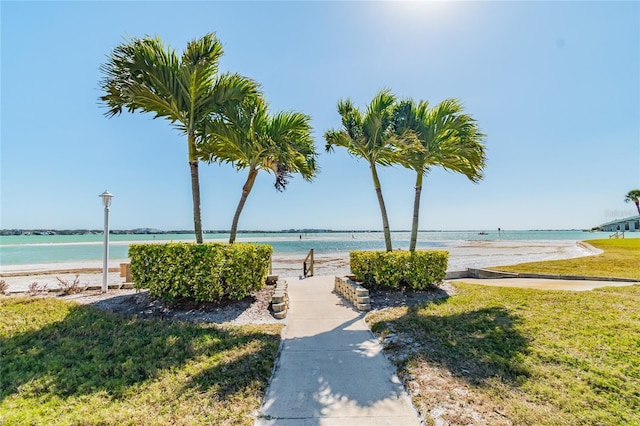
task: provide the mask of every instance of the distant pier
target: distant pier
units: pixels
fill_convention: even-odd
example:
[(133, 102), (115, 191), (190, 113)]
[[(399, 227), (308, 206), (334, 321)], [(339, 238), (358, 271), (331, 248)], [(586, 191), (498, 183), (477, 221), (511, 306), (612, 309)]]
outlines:
[(602, 231), (611, 232), (621, 231), (622, 232), (640, 232), (640, 215), (636, 215), (627, 218), (611, 221), (601, 225), (599, 227)]

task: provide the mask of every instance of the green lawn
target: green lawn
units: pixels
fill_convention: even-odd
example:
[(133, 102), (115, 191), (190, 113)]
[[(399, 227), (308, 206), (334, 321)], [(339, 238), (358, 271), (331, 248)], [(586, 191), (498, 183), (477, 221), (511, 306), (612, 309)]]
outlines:
[(407, 308), (394, 308), (370, 314), (368, 320), (374, 331), (382, 335), (393, 332), (396, 336), (387, 349), (393, 358), (404, 352), (406, 356), (398, 361), (399, 373), (409, 388), (416, 405), (428, 419), (433, 408), (459, 406), (442, 416), (452, 424), (481, 424), (472, 417), (471, 411), (478, 413), (491, 425), (509, 424), (524, 425), (640, 425), (640, 293), (637, 286), (612, 288), (607, 291), (579, 292), (545, 291), (456, 284), (458, 293), (440, 302)]
[(0, 307), (0, 424), (59, 425), (77, 424), (132, 425), (158, 424), (175, 425), (253, 425), (251, 414), (260, 406), (279, 346), (281, 325), (226, 327), (203, 324), (127, 318), (94, 308), (49, 298), (1, 298)]
[(624, 294), (630, 296), (640, 296), (640, 284), (635, 284), (635, 285), (620, 287), (604, 287), (595, 289), (592, 291), (603, 292), (607, 292), (620, 294)]
[(640, 237), (631, 239), (610, 239), (585, 241), (595, 247), (605, 251), (600, 255), (562, 260), (525, 263), (516, 265), (492, 267), (491, 269), (513, 272), (541, 273), (614, 277), (640, 279)]

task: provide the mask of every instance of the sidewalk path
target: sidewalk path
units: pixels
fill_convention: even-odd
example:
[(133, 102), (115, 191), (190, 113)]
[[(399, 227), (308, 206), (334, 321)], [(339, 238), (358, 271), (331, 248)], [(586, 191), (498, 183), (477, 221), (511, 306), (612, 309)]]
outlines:
[(462, 282), (466, 283), (500, 287), (509, 287), (548, 290), (583, 291), (594, 290), (592, 289), (612, 286), (618, 287), (623, 286), (629, 286), (637, 283), (631, 282), (599, 281), (581, 280), (546, 279), (532, 278), (505, 278), (487, 279), (465, 278), (447, 280), (450, 282)]
[(394, 368), (382, 353), (382, 347), (364, 322), (364, 315), (343, 302), (333, 291), (334, 276), (319, 276), (304, 279), (292, 278), (287, 279), (290, 304), (280, 357), (266, 395), (256, 426), (277, 425), (293, 426), (338, 425), (342, 426), (355, 425), (420, 425), (419, 417), (400, 381), (396, 376)]

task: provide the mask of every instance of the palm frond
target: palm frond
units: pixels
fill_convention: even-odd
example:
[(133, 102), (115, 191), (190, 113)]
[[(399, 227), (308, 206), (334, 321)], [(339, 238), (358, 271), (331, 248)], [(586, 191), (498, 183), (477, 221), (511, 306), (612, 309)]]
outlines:
[(460, 101), (456, 99), (447, 99), (430, 109), (426, 101), (416, 102), (410, 100), (402, 101), (396, 109), (396, 136), (396, 147), (401, 153), (402, 158), (400, 162), (403, 166), (414, 169), (419, 173), (424, 173), (434, 166), (439, 166), (449, 171), (463, 174), (474, 183), (482, 179), (486, 159), (483, 141), (485, 135), (481, 133), (475, 120), (469, 115), (463, 113), (463, 107)]
[(354, 106), (350, 99), (342, 100), (338, 102), (338, 111), (342, 119), (342, 129), (332, 129), (325, 133), (326, 144), (325, 148), (327, 152), (333, 150), (335, 146), (345, 147), (350, 155), (366, 159), (370, 163), (375, 163), (385, 166), (397, 163), (397, 156), (392, 143), (394, 137), (395, 117), (394, 110), (396, 98), (389, 90), (381, 90), (373, 99), (367, 107), (364, 115)]
[(364, 138), (367, 140), (367, 146), (369, 151), (384, 150), (385, 147), (394, 130), (394, 109), (396, 98), (389, 90), (384, 90), (379, 92), (368, 106), (366, 112), (362, 125)]
[(340, 100), (337, 107), (341, 118), (344, 129), (353, 140), (358, 139), (362, 137), (362, 116), (359, 110), (355, 108), (351, 100), (347, 98), (346, 100)]
[(634, 203), (638, 202), (639, 199), (640, 201), (640, 189), (635, 189), (628, 192), (625, 197), (625, 202), (634, 202)]
[(317, 173), (315, 144), (311, 135), (310, 116), (296, 112), (281, 112), (273, 116), (269, 115), (267, 106), (261, 96), (251, 96), (238, 103), (228, 102), (213, 116), (207, 120), (204, 142), (200, 148), (200, 157), (208, 161), (217, 161), (231, 163), (239, 168), (261, 169), (276, 174), (276, 189), (283, 190), (293, 173), (298, 173), (306, 180), (311, 180)]
[[(173, 122), (179, 119), (173, 106), (177, 103), (175, 94), (177, 83), (175, 79), (175, 74), (179, 68), (179, 61), (174, 50), (164, 48), (160, 38), (147, 38), (142, 39), (134, 38), (128, 42), (115, 48), (109, 58), (108, 62), (102, 65), (101, 69), (106, 76), (102, 82), (102, 87), (105, 93), (101, 98), (110, 109), (106, 114), (112, 116), (121, 113), (124, 108), (131, 112), (139, 109), (145, 112), (153, 112), (160, 116), (168, 116)], [(153, 105), (146, 105), (150, 99)], [(165, 98), (161, 103), (160, 98)]]
[(351, 145), (352, 139), (348, 133), (344, 130), (332, 130), (334, 129), (325, 131), (324, 137), (326, 142), (325, 149), (326, 152), (332, 152), (335, 148), (335, 146), (343, 147), (348, 149)]
[(200, 68), (209, 72), (213, 72), (212, 76), (218, 72), (218, 62), (224, 52), (221, 44), (214, 33), (208, 33), (199, 39), (195, 39), (189, 42), (182, 56), (182, 64), (187, 67)]
[(214, 106), (221, 108), (228, 104), (236, 104), (250, 96), (257, 96), (259, 93), (259, 86), (255, 81), (237, 74), (231, 73), (227, 73), (219, 76), (213, 89), (203, 101), (203, 104)]
[(108, 106), (107, 117), (119, 114), (124, 110), (131, 112), (138, 111), (155, 113), (155, 117), (166, 117), (180, 130), (187, 133), (202, 125), (200, 122), (228, 103), (240, 102), (246, 97), (257, 93), (258, 86), (254, 81), (235, 74), (225, 74), (218, 77), (218, 62), (223, 52), (222, 45), (212, 32), (200, 38), (189, 42), (180, 59), (176, 51), (164, 45), (158, 37), (133, 38), (115, 48), (101, 69), (106, 77), (100, 82), (104, 94), (100, 99)]

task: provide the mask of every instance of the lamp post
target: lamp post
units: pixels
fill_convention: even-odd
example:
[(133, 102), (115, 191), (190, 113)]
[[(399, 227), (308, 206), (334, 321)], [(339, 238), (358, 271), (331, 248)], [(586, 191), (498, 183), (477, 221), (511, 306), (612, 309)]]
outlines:
[(108, 279), (108, 269), (109, 247), (109, 208), (111, 204), (111, 200), (114, 196), (106, 190), (98, 196), (102, 198), (104, 209), (104, 241), (103, 264), (103, 276), (102, 293), (106, 293), (108, 290), (107, 277)]

